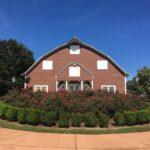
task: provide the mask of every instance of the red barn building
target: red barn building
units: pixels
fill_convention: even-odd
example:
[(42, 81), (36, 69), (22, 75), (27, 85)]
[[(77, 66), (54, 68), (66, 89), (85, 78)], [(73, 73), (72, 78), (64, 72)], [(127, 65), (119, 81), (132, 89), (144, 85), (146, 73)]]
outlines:
[(74, 36), (70, 41), (64, 44), (57, 47), (38, 59), (23, 75), (26, 77), (30, 77), (30, 83), (25, 84), (25, 88), (28, 87), (32, 87), (34, 91), (58, 91), (63, 89), (71, 91), (84, 90), (90, 90), (88, 89), (94, 90), (101, 89), (107, 91), (115, 92), (117, 91), (121, 93), (126, 93), (126, 77), (128, 74), (111, 58), (107, 55), (95, 48), (89, 45), (84, 43)]

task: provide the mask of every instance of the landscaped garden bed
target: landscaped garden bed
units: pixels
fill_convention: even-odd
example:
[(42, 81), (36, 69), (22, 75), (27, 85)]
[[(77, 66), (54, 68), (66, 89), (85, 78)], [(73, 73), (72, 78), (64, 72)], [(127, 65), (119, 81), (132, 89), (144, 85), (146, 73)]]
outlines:
[(119, 94), (107, 93), (101, 91), (91, 92), (93, 91), (85, 92), (81, 92), (69, 93), (65, 91), (58, 93), (42, 93), (40, 92), (34, 93), (29, 90), (18, 91), (14, 90), (16, 91), (12, 91), (5, 96), (1, 97), (0, 108), (0, 119), (7, 120), (15, 122), (19, 122), (21, 124), (27, 124), (36, 126), (38, 125), (42, 125), (50, 127), (58, 127), (62, 128), (75, 127), (88, 127), (92, 128), (99, 127), (104, 128), (114, 126), (130, 126), (138, 124), (148, 124), (150, 121), (150, 114), (149, 103), (147, 99), (131, 95), (123, 95)]

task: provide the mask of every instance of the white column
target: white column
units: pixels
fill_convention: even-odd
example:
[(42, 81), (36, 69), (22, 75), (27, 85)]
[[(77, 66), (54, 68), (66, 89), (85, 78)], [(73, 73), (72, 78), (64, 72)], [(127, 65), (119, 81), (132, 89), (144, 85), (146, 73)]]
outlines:
[(56, 79), (56, 93), (58, 90), (58, 81)]
[(81, 90), (83, 90), (83, 80), (81, 80)]
[(127, 90), (126, 83), (126, 77), (124, 77), (125, 90), (125, 94), (127, 94)]
[[(25, 81), (24, 85), (24, 89), (28, 88), (27, 87), (27, 83)], [(25, 78), (26, 80), (26, 76), (25, 74)]]
[(93, 84), (93, 80), (91, 80), (91, 85), (92, 91), (94, 86)]
[(66, 90), (68, 90), (68, 81), (64, 82), (66, 83)]

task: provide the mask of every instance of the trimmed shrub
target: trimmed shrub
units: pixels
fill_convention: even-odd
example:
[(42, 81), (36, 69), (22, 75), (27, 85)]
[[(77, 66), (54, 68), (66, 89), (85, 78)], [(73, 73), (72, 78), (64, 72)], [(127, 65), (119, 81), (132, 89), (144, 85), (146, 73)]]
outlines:
[(31, 125), (36, 125), (40, 124), (40, 111), (35, 109), (27, 109), (27, 123)]
[(19, 110), (15, 107), (11, 106), (9, 106), (7, 110), (5, 115), (6, 119), (8, 119), (10, 121), (17, 121), (17, 110)]
[(137, 113), (137, 123), (142, 124), (149, 122), (148, 117), (150, 114), (148, 114), (148, 110), (139, 110)]
[(136, 124), (136, 112), (126, 111), (125, 113), (124, 111), (125, 120), (125, 124), (131, 126)]
[(83, 120), (85, 124), (86, 127), (96, 127), (97, 125), (97, 118), (94, 114), (90, 113), (85, 113), (87, 114), (84, 114)]
[(27, 122), (27, 110), (25, 109), (18, 109), (17, 117), (17, 121), (22, 124), (26, 124)]
[(109, 117), (105, 114), (101, 113), (100, 115), (99, 113), (98, 119), (98, 123), (100, 127), (108, 127), (109, 119)]
[(75, 127), (80, 127), (82, 120), (82, 114), (78, 113), (72, 113), (71, 116), (71, 125)]
[(123, 113), (118, 113), (120, 112), (116, 113), (114, 117), (114, 121), (116, 126), (124, 126), (125, 124), (125, 118)]
[(60, 113), (58, 123), (59, 127), (64, 127), (65, 128), (69, 127), (69, 117), (70, 117), (69, 113), (65, 112), (61, 112), (63, 113)]
[(56, 117), (56, 112), (52, 111), (54, 112), (41, 112), (41, 123), (46, 126), (54, 126), (56, 122), (57, 116)]
[(1, 103), (0, 104), (0, 118), (5, 119), (7, 118), (5, 117), (8, 107), (8, 105)]

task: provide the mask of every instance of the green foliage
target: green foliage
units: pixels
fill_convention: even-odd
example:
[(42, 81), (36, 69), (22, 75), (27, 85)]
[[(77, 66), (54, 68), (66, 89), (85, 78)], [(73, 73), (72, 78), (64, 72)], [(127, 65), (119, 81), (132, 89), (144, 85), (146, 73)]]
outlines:
[(71, 116), (71, 125), (75, 127), (80, 127), (82, 120), (82, 114), (80, 113), (72, 113)]
[(8, 119), (10, 121), (17, 121), (17, 113), (18, 109), (15, 107), (11, 106), (9, 106), (7, 110), (5, 115), (6, 119)]
[(123, 113), (118, 113), (120, 112), (116, 113), (114, 117), (114, 121), (116, 126), (124, 126), (125, 124), (125, 118)]
[(139, 110), (137, 113), (137, 123), (141, 124), (148, 123), (150, 120), (150, 110)]
[(45, 100), (47, 101), (44, 103), (44, 109), (47, 111), (51, 109), (51, 103), (52, 105), (51, 97), (49, 97)]
[[(6, 93), (9, 89), (13, 87), (18, 88), (22, 88), (24, 84), (25, 80), (20, 74), (21, 74), (27, 70), (33, 63), (34, 62), (33, 53), (21, 43), (16, 41), (17, 40), (10, 39), (8, 40), (0, 40), (0, 95), (6, 94)], [(16, 78), (16, 82), (14, 83), (12, 83), (12, 77), (15, 76)]]
[(97, 116), (100, 112), (106, 114), (110, 117), (114, 117), (114, 115), (118, 112), (128, 111), (132, 110), (136, 111), (137, 110), (144, 109), (150, 105), (144, 98), (138, 96), (108, 93), (100, 91), (94, 91), (93, 94), (95, 95), (90, 95), (86, 93), (79, 92), (71, 93), (64, 91), (66, 92), (53, 93), (37, 92), (35, 93), (28, 89), (29, 90), (24, 90), (18, 91), (20, 90), (14, 90), (10, 91), (7, 95), (3, 96), (3, 101), (11, 105), (18, 107), (24, 107), (22, 108), (30, 107), (44, 111), (55, 111), (59, 113), (59, 112), (64, 111), (72, 113), (73, 112), (85, 113), (88, 112), (95, 114)]
[(86, 127), (96, 127), (97, 123), (97, 118), (94, 114), (90, 113), (85, 113), (83, 119), (84, 122)]
[(131, 126), (131, 125), (135, 125), (136, 123), (136, 112), (126, 111), (125, 113), (124, 111), (125, 120), (125, 124)]
[(143, 67), (143, 68), (137, 71), (137, 73), (136, 77), (135, 77), (130, 81), (127, 82), (127, 86), (128, 90), (129, 90), (134, 93), (140, 95), (147, 95), (150, 99), (150, 68), (148, 67)]
[(70, 114), (67, 112), (62, 112), (59, 114), (59, 118), (58, 123), (59, 127), (65, 128), (69, 127), (69, 125), (70, 121), (69, 123)]
[(6, 118), (6, 114), (8, 107), (8, 105), (1, 103), (0, 104), (0, 118), (5, 119)]
[(57, 118), (56, 112), (52, 111), (54, 112), (41, 112), (41, 123), (46, 126), (54, 126), (56, 122)]
[(101, 113), (100, 115), (99, 113), (98, 119), (98, 123), (100, 127), (108, 127), (109, 119), (109, 117), (105, 114)]
[(27, 120), (28, 124), (32, 125), (36, 125), (40, 124), (40, 111), (35, 109), (27, 109)]
[(17, 117), (17, 121), (22, 124), (26, 124), (27, 122), (27, 110), (25, 109), (20, 109), (22, 108), (18, 109)]

